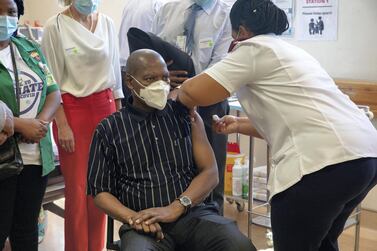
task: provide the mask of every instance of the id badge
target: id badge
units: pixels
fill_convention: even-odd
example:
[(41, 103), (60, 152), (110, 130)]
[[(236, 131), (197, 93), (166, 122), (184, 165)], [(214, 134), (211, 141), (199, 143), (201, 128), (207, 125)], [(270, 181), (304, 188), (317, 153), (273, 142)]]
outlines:
[(178, 48), (185, 52), (186, 52), (186, 43), (187, 37), (184, 35), (180, 35), (182, 36), (177, 36), (176, 45)]
[(214, 46), (214, 42), (213, 42), (212, 38), (203, 38), (205, 39), (200, 39), (199, 44), (199, 48), (201, 49), (212, 48)]

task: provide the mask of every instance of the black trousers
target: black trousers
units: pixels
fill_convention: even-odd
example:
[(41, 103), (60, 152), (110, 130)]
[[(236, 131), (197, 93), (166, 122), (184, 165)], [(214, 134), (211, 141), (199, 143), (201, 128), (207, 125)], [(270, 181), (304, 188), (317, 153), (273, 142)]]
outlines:
[(220, 118), (225, 115), (229, 114), (229, 105), (227, 100), (207, 107), (199, 107), (198, 111), (202, 118), (204, 122), (207, 137), (213, 149), (215, 156), (218, 168), (219, 182), (206, 201), (208, 202), (215, 201), (219, 205), (219, 209), (220, 215), (223, 215), (224, 191), (224, 178), (226, 159), (227, 142), (228, 138), (227, 135), (223, 135), (215, 133), (212, 129), (212, 116), (217, 114)]
[(14, 176), (4, 180), (0, 181), (0, 250), (2, 250), (4, 246), (5, 241), (9, 236), (12, 249), (12, 251), (38, 251), (38, 217), (47, 182), (47, 176), (42, 177), (42, 167), (33, 165), (25, 165), (23, 170), (18, 176)]
[(346, 221), (357, 205), (365, 198), (367, 194), (377, 183), (377, 158), (363, 158), (329, 166), (317, 172), (304, 176), (301, 181), (287, 190), (274, 196), (271, 201), (271, 215), (274, 244), (275, 251), (339, 251), (337, 240), (343, 230)]
[(235, 222), (220, 216), (217, 212), (218, 208), (210, 205), (202, 205), (192, 209), (190, 212), (173, 223), (167, 224), (163, 224), (162, 227), (165, 237), (162, 241), (158, 242), (153, 237), (138, 233), (126, 224), (122, 226), (119, 232), (121, 240), (121, 250), (124, 251), (256, 251), (250, 240), (239, 231)]

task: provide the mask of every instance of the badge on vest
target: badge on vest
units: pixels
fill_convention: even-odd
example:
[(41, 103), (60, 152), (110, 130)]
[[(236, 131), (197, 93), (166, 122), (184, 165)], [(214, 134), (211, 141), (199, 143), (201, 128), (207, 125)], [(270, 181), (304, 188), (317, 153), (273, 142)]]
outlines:
[(52, 74), (49, 69), (47, 65), (48, 64), (42, 64), (44, 63), (40, 62), (38, 64), (39, 67), (43, 72), (46, 78), (46, 80), (47, 86), (51, 86), (51, 85), (55, 84), (55, 81)]
[(39, 62), (41, 62), (41, 59), (39, 54), (37, 53), (39, 52), (34, 51), (32, 52), (31, 52), (30, 56), (34, 59)]

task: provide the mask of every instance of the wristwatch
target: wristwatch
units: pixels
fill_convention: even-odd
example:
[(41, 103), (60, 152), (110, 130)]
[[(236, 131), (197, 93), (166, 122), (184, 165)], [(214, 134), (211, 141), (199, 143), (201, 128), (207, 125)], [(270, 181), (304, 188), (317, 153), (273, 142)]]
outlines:
[(180, 196), (180, 197), (175, 200), (178, 200), (179, 201), (181, 205), (183, 205), (185, 209), (185, 213), (189, 210), (192, 204), (192, 203), (191, 199), (187, 196)]

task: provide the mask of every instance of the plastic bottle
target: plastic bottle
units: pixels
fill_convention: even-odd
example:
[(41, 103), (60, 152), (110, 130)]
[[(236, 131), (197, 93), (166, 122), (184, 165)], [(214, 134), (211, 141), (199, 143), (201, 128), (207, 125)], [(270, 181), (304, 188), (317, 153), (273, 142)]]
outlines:
[(250, 160), (246, 159), (244, 165), (242, 167), (243, 172), (242, 172), (243, 177), (242, 182), (242, 197), (245, 199), (247, 199), (249, 195), (249, 161)]
[(235, 163), (232, 170), (232, 195), (235, 196), (242, 196), (242, 184), (243, 168), (241, 164), (241, 159), (240, 158), (235, 160)]

